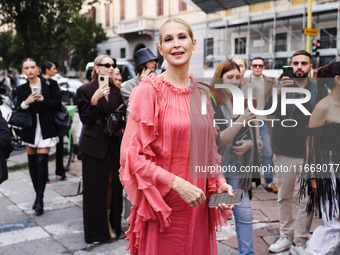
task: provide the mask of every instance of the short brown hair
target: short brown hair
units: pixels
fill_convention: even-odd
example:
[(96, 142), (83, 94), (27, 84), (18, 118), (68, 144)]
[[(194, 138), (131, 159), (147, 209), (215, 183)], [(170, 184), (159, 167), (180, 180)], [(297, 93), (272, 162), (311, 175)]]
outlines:
[(309, 57), (310, 61), (311, 59), (311, 54), (304, 50), (299, 50), (295, 52), (292, 56), (292, 58), (298, 55), (304, 55), (308, 57)]

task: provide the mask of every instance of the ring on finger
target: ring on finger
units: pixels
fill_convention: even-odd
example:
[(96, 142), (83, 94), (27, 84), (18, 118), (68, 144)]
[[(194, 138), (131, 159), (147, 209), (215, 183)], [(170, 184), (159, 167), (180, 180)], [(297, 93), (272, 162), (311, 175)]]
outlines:
[(190, 206), (193, 207), (196, 205), (193, 203), (191, 203)]
[(104, 96), (107, 96), (108, 94), (108, 92), (106, 91), (104, 91)]

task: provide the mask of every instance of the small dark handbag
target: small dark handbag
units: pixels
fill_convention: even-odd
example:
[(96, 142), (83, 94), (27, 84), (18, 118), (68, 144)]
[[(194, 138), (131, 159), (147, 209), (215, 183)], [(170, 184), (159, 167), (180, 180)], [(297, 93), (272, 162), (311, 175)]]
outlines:
[(33, 122), (32, 117), (29, 111), (27, 110), (22, 110), (20, 106), (18, 108), (13, 111), (9, 120), (8, 123), (9, 124), (13, 126), (25, 128), (29, 128), (33, 126)]
[[(233, 146), (239, 146), (236, 142), (243, 140), (249, 140), (251, 139), (250, 130), (248, 127), (243, 127), (238, 133), (235, 137), (233, 141)], [(239, 167), (240, 166), (247, 165), (247, 164), (249, 160), (250, 155), (250, 151), (249, 149), (246, 153), (241, 156), (236, 157), (238, 158)]]
[(56, 112), (54, 121), (57, 127), (57, 134), (58, 136), (62, 136), (66, 134), (70, 128), (72, 123), (72, 119), (68, 112), (66, 108), (62, 103), (58, 111)]
[(121, 104), (115, 111), (108, 115), (105, 119), (105, 124), (103, 132), (108, 135), (110, 136), (114, 135), (119, 136), (119, 131), (125, 127), (125, 120), (126, 110), (126, 106), (125, 104)]

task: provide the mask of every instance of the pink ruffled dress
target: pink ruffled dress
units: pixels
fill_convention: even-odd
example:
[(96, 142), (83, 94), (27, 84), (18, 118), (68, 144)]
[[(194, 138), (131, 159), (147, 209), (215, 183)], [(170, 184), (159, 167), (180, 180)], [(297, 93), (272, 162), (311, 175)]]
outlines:
[[(186, 255), (195, 254), (210, 255), (217, 254), (217, 247), (215, 230), (219, 230), (221, 225), (225, 225), (232, 212), (208, 207), (208, 200), (199, 206), (192, 208), (171, 188), (175, 177), (178, 176), (190, 182), (203, 190), (208, 198), (217, 191), (217, 187), (225, 183), (225, 178), (193, 178), (190, 174), (190, 167), (197, 164), (219, 164), (220, 159), (215, 143), (217, 132), (212, 126), (212, 113), (202, 122), (203, 116), (199, 113), (194, 113), (192, 109), (200, 109), (201, 91), (194, 82), (189, 88), (180, 89), (175, 87), (160, 76), (154, 75), (150, 78), (143, 79), (139, 86), (134, 89), (130, 97), (129, 118), (133, 118), (132, 124), (128, 123), (121, 150), (121, 162), (120, 177), (127, 195), (133, 206), (128, 220), (130, 227), (126, 234), (129, 243), (126, 249), (131, 249), (131, 254), (148, 255)], [(211, 103), (207, 109), (212, 111)], [(198, 106), (193, 108), (193, 104)], [(197, 146), (192, 144), (197, 142)]]

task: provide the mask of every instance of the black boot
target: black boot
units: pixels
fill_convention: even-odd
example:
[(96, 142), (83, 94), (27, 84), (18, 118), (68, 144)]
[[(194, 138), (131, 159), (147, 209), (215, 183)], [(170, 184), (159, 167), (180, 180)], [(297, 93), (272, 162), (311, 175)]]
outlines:
[(63, 143), (63, 137), (61, 136), (60, 135), (58, 144), (56, 146), (56, 175), (60, 177), (60, 180), (62, 180), (66, 179), (65, 168), (64, 170), (63, 161), (64, 152)]
[[(30, 175), (33, 185), (36, 195), (37, 193), (37, 180), (38, 162), (38, 158), (37, 154), (28, 155), (28, 166)], [(34, 211), (36, 207), (37, 198), (36, 198), (32, 208)]]
[(38, 163), (37, 192), (37, 201), (35, 211), (36, 211), (36, 215), (42, 215), (44, 212), (44, 206), (43, 202), (44, 192), (46, 184), (46, 174), (48, 171), (48, 159), (49, 155), (47, 154), (39, 154), (38, 152)]

